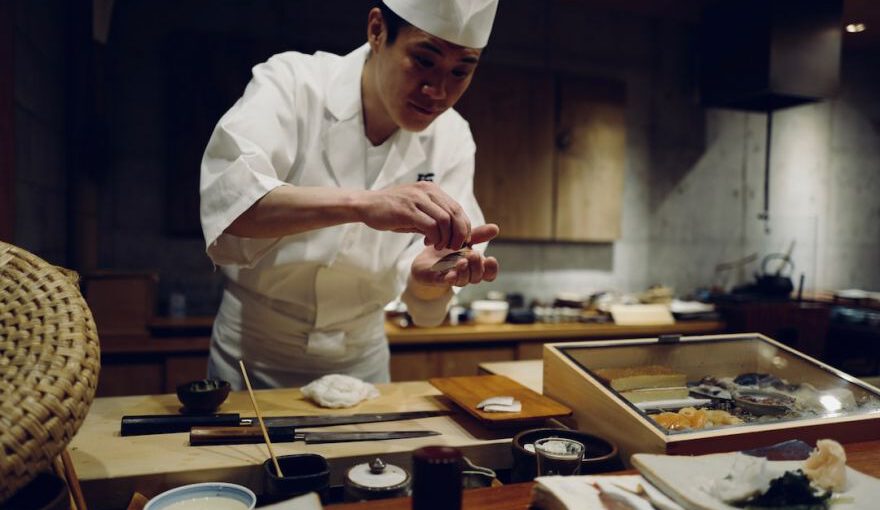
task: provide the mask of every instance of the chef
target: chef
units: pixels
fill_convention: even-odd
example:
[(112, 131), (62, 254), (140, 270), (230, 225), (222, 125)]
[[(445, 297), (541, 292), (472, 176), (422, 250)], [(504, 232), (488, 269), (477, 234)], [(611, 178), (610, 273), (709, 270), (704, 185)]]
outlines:
[[(202, 156), (200, 213), (208, 255), (228, 278), (212, 333), (208, 375), (243, 386), (237, 360), (244, 360), (255, 387), (298, 387), (328, 373), (341, 373), (371, 382), (389, 381), (389, 350), (384, 331), (384, 306), (400, 296), (417, 325), (438, 325), (444, 318), (455, 288), (496, 279), (498, 261), (481, 253), (485, 243), (497, 235), (498, 226), (485, 223), (472, 191), (475, 147), (467, 122), (451, 108), (469, 86), (494, 21), (498, 0), (388, 0), (368, 12), (366, 44), (346, 55), (282, 53), (257, 66), (243, 95), (219, 121)], [(432, 271), (432, 266), (447, 254), (470, 245), (474, 247), (447, 272)]]

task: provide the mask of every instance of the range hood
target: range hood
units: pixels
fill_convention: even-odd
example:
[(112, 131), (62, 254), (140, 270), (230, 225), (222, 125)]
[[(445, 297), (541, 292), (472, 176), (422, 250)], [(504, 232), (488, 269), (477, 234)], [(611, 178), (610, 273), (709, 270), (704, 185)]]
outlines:
[(719, 0), (708, 5), (704, 11), (701, 26), (701, 101), (704, 106), (768, 112), (777, 109), (822, 99), (834, 95), (838, 87), (842, 33), (841, 26), (842, 0)]

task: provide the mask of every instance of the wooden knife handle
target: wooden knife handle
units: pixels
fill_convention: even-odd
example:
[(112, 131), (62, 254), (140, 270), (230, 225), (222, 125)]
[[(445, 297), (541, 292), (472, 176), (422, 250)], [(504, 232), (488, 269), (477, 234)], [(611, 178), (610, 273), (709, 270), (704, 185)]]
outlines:
[[(243, 426), (239, 427), (192, 427), (190, 431), (190, 446), (196, 446), (233, 444), (255, 444), (264, 442), (263, 436), (259, 426)], [(278, 428), (268, 428), (269, 437), (272, 442), (293, 442), (295, 437), (295, 430), (291, 427)]]

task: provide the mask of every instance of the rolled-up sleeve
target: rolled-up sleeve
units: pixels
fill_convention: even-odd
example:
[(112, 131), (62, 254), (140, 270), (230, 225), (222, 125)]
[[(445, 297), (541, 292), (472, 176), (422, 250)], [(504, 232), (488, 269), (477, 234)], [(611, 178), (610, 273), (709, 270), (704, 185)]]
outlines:
[(295, 108), (295, 77), (290, 63), (281, 54), (253, 68), (253, 77), (242, 97), (219, 121), (212, 134), (202, 159), (200, 185), (200, 216), (208, 254), (216, 265), (252, 266), (279, 240), (246, 238), (224, 233), (231, 223), (267, 193), (279, 186), (286, 184), (285, 180), (294, 162), (297, 149), (297, 122)]

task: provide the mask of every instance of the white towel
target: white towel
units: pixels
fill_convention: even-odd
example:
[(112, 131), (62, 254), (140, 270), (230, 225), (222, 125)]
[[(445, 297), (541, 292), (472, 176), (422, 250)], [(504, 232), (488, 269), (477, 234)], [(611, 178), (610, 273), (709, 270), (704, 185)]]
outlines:
[(610, 498), (618, 497), (627, 498), (628, 504), (634, 508), (652, 508), (651, 504), (662, 510), (683, 510), (682, 508), (651, 485), (639, 475), (601, 476), (586, 475), (584, 476), (560, 476), (538, 477), (532, 491), (532, 506), (542, 510), (601, 510), (606, 508), (600, 496), (600, 486)]
[(350, 376), (338, 374), (329, 374), (311, 382), (301, 388), (301, 392), (320, 406), (330, 408), (352, 407), (367, 399), (377, 398), (380, 394), (378, 390), (374, 385)]

